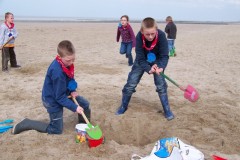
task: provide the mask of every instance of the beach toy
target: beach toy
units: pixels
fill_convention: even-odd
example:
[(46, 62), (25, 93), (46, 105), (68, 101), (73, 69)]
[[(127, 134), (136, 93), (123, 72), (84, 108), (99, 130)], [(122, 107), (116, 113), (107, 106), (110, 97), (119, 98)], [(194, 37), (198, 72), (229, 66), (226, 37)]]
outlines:
[(81, 133), (82, 132), (86, 133), (86, 128), (88, 128), (88, 125), (84, 123), (79, 123), (81, 124), (78, 124), (75, 126), (77, 133)]
[(100, 145), (104, 142), (104, 137), (102, 134), (101, 138), (96, 140), (97, 139), (93, 139), (88, 135), (86, 135), (87, 141), (88, 139), (88, 144), (90, 148), (99, 146)]
[(13, 125), (8, 125), (10, 126), (0, 126), (0, 133), (3, 133), (7, 131), (12, 128), (13, 128)]
[(212, 156), (213, 160), (227, 160), (227, 159), (214, 155)]
[[(94, 127), (89, 121), (83, 111), (81, 114), (82, 115), (84, 119), (87, 124), (88, 128), (86, 128), (86, 131), (90, 138), (91, 137), (92, 139), (99, 140), (102, 136), (102, 132), (98, 125)], [(80, 106), (74, 97), (72, 97), (73, 100), (76, 105)]]
[(12, 37), (8, 39), (6, 43), (4, 43), (0, 49), (1, 49), (10, 42), (13, 38), (14, 37)]
[(79, 124), (77, 124), (75, 128), (76, 128), (77, 133), (76, 137), (75, 141), (76, 139), (76, 143), (80, 143), (79, 142), (81, 143), (86, 142), (86, 128), (88, 128), (87, 124), (81, 123)]
[[(13, 125), (6, 125), (8, 126), (4, 125), (6, 126), (0, 126), (0, 133), (3, 133), (7, 131), (12, 128), (13, 128)], [(0, 123), (1, 124), (6, 124), (11, 123), (15, 120), (11, 119), (7, 119), (1, 122)]]
[(87, 134), (78, 133), (76, 136), (76, 143), (81, 143), (86, 142), (86, 136), (85, 135)]
[(186, 144), (176, 137), (172, 137), (168, 138), (164, 138), (157, 141), (154, 146), (150, 154), (144, 157), (138, 156), (140, 155), (133, 154), (131, 160), (141, 159), (142, 160), (204, 160), (204, 154), (199, 150), (193, 146)]
[(12, 119), (7, 119), (1, 122), (0, 123), (0, 124), (4, 124), (11, 123), (15, 120)]
[(196, 89), (190, 85), (189, 85), (185, 88), (181, 86), (174, 81), (166, 75), (165, 74), (161, 72), (161, 75), (171, 82), (172, 83), (183, 91), (184, 91), (184, 97), (190, 101), (192, 102), (196, 102), (199, 98), (199, 95)]
[(154, 53), (150, 52), (147, 54), (147, 61), (150, 63), (154, 62), (156, 59), (156, 55)]

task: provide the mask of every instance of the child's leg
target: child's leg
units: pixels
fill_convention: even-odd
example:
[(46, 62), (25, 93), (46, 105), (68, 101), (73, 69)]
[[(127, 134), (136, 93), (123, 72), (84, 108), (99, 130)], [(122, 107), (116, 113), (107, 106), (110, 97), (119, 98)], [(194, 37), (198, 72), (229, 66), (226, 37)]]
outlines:
[(63, 110), (60, 110), (60, 111), (53, 113), (49, 113), (50, 119), (50, 123), (47, 128), (47, 133), (50, 134), (61, 134), (63, 131)]
[(154, 80), (156, 88), (156, 93), (157, 91), (162, 105), (162, 106), (164, 110), (165, 116), (168, 120), (170, 120), (174, 118), (174, 116), (171, 111), (170, 108), (168, 100), (167, 89), (167, 84), (163, 76), (154, 74)]
[(127, 46), (126, 43), (122, 42), (121, 43), (120, 50), (120, 54), (125, 54), (127, 50)]
[(168, 39), (168, 47), (169, 53), (171, 51), (173, 46), (172, 45), (172, 40), (170, 39)]
[(173, 41), (173, 45), (172, 43), (173, 49), (173, 53), (175, 57), (176, 55), (175, 42), (175, 41), (174, 39)]
[(24, 119), (20, 122), (15, 125), (12, 131), (13, 134), (18, 134), (24, 131), (31, 130), (35, 130), (42, 133), (47, 133), (47, 130), (48, 124), (40, 121), (31, 120), (27, 118)]
[[(90, 122), (91, 114), (91, 110), (89, 106), (90, 105), (88, 101), (88, 99), (87, 101), (84, 97), (80, 96), (77, 96), (76, 99), (79, 105), (84, 109), (84, 113)], [(83, 115), (78, 114), (78, 122), (81, 123), (86, 123), (82, 116)]]
[(136, 63), (134, 63), (134, 64), (131, 71), (128, 76), (127, 84), (124, 87), (122, 91), (122, 101), (121, 105), (117, 110), (115, 114), (118, 115), (122, 114), (127, 110), (132, 94), (137, 91), (135, 89), (140, 81), (141, 78), (144, 73), (144, 70)]
[(128, 62), (129, 66), (132, 66), (133, 64), (132, 52), (131, 54), (132, 50), (132, 42), (131, 42), (127, 44), (127, 49), (126, 54), (128, 58)]
[(2, 71), (7, 71), (8, 69), (9, 54), (9, 48), (7, 47), (5, 48), (3, 48), (2, 51)]
[(174, 56), (174, 51), (173, 44), (173, 40), (168, 40), (169, 56), (170, 54), (170, 56)]
[(14, 51), (14, 47), (10, 47), (9, 50), (10, 61), (11, 67), (16, 67), (17, 66), (16, 55)]

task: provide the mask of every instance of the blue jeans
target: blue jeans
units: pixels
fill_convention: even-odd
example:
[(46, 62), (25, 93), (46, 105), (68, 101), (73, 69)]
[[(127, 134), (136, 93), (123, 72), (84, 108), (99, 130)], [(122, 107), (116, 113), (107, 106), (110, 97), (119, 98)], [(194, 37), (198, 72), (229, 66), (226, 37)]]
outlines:
[[(63, 110), (60, 110), (60, 111), (52, 113), (49, 113), (50, 121), (50, 122), (47, 128), (47, 133), (50, 134), (61, 134), (63, 131)], [(86, 110), (90, 109), (89, 107), (89, 103), (85, 98), (81, 96), (77, 96), (76, 99), (80, 106), (84, 108), (84, 110)]]
[(168, 38), (167, 42), (168, 40), (168, 44), (169, 52), (173, 49), (175, 48), (174, 45), (174, 41), (176, 40), (173, 39), (169, 40)]
[(131, 65), (133, 64), (132, 52), (131, 54), (132, 50), (132, 42), (121, 42), (120, 53), (121, 54), (126, 54), (126, 56), (128, 59), (128, 64)]
[[(142, 68), (138, 63), (136, 60), (135, 63), (133, 65), (131, 72), (129, 73), (127, 82), (124, 87), (122, 91), (124, 95), (130, 96), (135, 92), (136, 92), (135, 88), (136, 88), (142, 77), (145, 71)], [(167, 84), (164, 77), (160, 75), (154, 74), (153, 73), (154, 78), (154, 82), (156, 87), (156, 93), (157, 91), (159, 95), (163, 95), (167, 94)]]

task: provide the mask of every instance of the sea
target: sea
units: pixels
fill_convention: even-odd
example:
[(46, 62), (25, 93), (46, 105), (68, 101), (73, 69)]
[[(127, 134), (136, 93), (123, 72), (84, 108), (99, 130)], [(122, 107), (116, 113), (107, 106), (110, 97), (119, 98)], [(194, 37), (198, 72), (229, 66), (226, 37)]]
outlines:
[[(67, 22), (76, 23), (119, 23), (119, 19), (113, 18), (97, 18), (91, 17), (93, 18), (79, 17), (40, 17), (22, 16), (14, 16), (14, 21), (27, 22), (52, 22), (69, 23)], [(240, 25), (240, 21), (228, 21), (230, 22), (222, 21), (196, 21), (178, 20), (173, 21), (178, 24), (211, 24), (218, 25), (216, 24), (222, 25), (235, 24)], [(139, 23), (142, 21), (139, 19), (131, 19), (131, 23)], [(165, 20), (160, 20), (156, 19), (157, 23), (166, 23)], [(0, 21), (4, 21), (4, 16), (2, 15), (0, 15)]]

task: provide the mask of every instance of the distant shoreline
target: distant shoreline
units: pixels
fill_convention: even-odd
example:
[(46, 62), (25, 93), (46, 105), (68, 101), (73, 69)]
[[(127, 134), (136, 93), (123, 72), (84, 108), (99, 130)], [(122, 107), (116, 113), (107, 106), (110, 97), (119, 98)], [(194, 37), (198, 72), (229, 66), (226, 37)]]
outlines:
[[(70, 21), (63, 20), (65, 21), (59, 20), (15, 20), (15, 22), (23, 22), (30, 23), (34, 22), (35, 23), (119, 23), (119, 21), (115, 20), (82, 20), (78, 21), (68, 20)], [(201, 24), (218, 25), (229, 25), (231, 24), (240, 25), (240, 22), (219, 22), (203, 21), (174, 21), (174, 23), (179, 24)], [(137, 20), (136, 21), (132, 20), (131, 23), (141, 23), (141, 21)], [(157, 21), (157, 23), (167, 23), (164, 21)]]
[[(119, 23), (119, 20), (107, 18), (83, 18), (65, 17), (17, 17), (16, 15), (15, 20), (17, 22), (24, 22), (29, 23), (27, 22), (33, 23), (31, 22), (42, 23)], [(173, 21), (177, 24), (200, 24), (225, 25), (234, 24), (239, 25), (240, 23), (240, 21), (228, 21), (230, 22), (224, 21), (191, 21), (179, 20), (175, 20), (177, 21)], [(136, 20), (132, 19), (134, 20), (130, 20), (131, 23), (141, 23), (141, 20)], [(166, 23), (165, 21), (161, 20), (157, 20), (157, 23)], [(1, 17), (0, 22), (1, 21), (4, 21)], [(2, 17), (4, 16), (0, 16)]]

